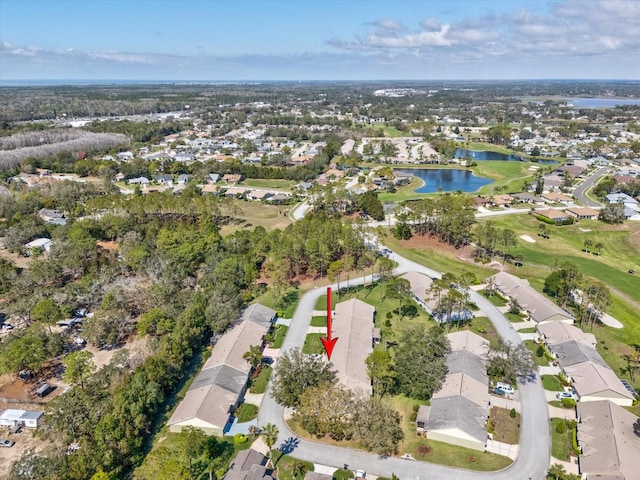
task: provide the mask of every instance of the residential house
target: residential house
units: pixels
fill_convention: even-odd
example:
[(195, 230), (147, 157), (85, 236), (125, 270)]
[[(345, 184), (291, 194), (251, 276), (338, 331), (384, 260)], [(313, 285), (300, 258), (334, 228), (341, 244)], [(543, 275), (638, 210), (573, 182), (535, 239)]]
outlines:
[(133, 185), (149, 185), (150, 183), (149, 179), (145, 177), (136, 177), (138, 178), (133, 178), (128, 180), (128, 184)]
[(332, 356), (332, 362), (336, 371), (339, 382), (352, 391), (363, 392), (370, 397), (372, 391), (371, 382), (367, 372), (365, 360), (373, 350), (373, 335), (375, 308), (368, 304), (357, 299), (353, 299), (337, 304), (335, 308), (335, 318), (333, 324), (333, 336), (341, 339), (344, 347), (335, 349)]
[(52, 240), (47, 238), (37, 238), (23, 245), (24, 250), (29, 254), (34, 250), (39, 250), (45, 252), (49, 252), (51, 248), (52, 244)]
[(630, 480), (638, 478), (640, 470), (640, 436), (638, 432), (638, 417), (611, 402), (605, 400), (577, 404), (577, 412), (579, 420), (577, 438), (581, 453), (578, 460), (579, 471), (583, 478), (589, 480), (601, 479), (606, 480)]
[(442, 386), (432, 397), (430, 406), (421, 406), (416, 417), (417, 432), (426, 432), (427, 438), (465, 447), (484, 452), (487, 438), (486, 423), (489, 413), (490, 397), (488, 391), (489, 380), (486, 371), (486, 364), (483, 356), (489, 348), (488, 342), (473, 332), (462, 331), (449, 334), (452, 349), (446, 360), (448, 371)]
[(561, 322), (548, 322), (537, 325), (538, 340), (544, 342), (550, 350), (555, 346), (566, 342), (573, 341), (583, 344), (592, 348), (595, 348), (597, 341), (594, 334), (585, 332), (576, 326)]
[(61, 225), (66, 225), (66, 219), (63, 213), (58, 210), (51, 209), (47, 209), (43, 208), (38, 211), (38, 216), (48, 224)]
[(165, 185), (171, 186), (173, 183), (173, 179), (172, 175), (166, 174), (158, 174), (160, 175), (155, 175), (153, 178), (154, 181), (159, 183)]
[(219, 179), (221, 178), (220, 174), (216, 173), (210, 173), (208, 176), (208, 181), (212, 183), (216, 183), (221, 180)]
[(291, 194), (285, 192), (281, 192), (271, 196), (265, 199), (266, 201), (270, 203), (279, 204), (287, 202), (291, 199)]
[(579, 220), (593, 220), (597, 219), (599, 213), (598, 211), (588, 207), (568, 207), (565, 211), (567, 214)]
[(565, 221), (569, 218), (569, 214), (559, 210), (551, 209), (535, 209), (535, 214), (543, 217), (552, 221), (557, 224), (560, 224)]
[(538, 324), (553, 321), (561, 321), (569, 324), (573, 323), (573, 319), (572, 315), (561, 308), (531, 287), (528, 281), (505, 272), (499, 272), (490, 278), (490, 284), (518, 305), (522, 309), (526, 311), (530, 318)]
[(18, 409), (7, 409), (0, 412), (0, 426), (14, 427), (19, 426), (30, 428), (38, 428), (44, 420), (44, 412), (40, 411), (30, 411)]
[(223, 194), (227, 197), (237, 197), (235, 198), (243, 197), (248, 190), (246, 188), (238, 187), (229, 187)]
[(235, 419), (232, 415), (243, 399), (252, 368), (242, 356), (253, 346), (263, 346), (264, 336), (269, 331), (276, 316), (276, 312), (259, 304), (253, 304), (243, 312), (238, 322), (217, 341), (209, 358), (174, 412), (168, 423), (170, 432), (180, 432), (185, 425), (199, 428), (207, 434), (222, 435), (227, 432)]
[(256, 201), (260, 201), (265, 200), (271, 196), (275, 195), (274, 194), (270, 192), (261, 190), (252, 190), (247, 194), (246, 198), (250, 200)]
[(129, 151), (124, 151), (126, 152), (120, 152), (116, 154), (116, 157), (118, 161), (125, 161), (130, 160), (134, 158), (134, 156), (133, 152)]
[(223, 480), (272, 480), (272, 471), (266, 468), (267, 458), (261, 453), (251, 448), (246, 450), (241, 450), (231, 462), (227, 471), (223, 477)]
[(634, 198), (626, 194), (622, 193), (615, 193), (606, 195), (605, 200), (606, 203), (621, 203), (627, 205), (636, 205), (639, 203)]
[(219, 187), (215, 185), (211, 184), (206, 184), (208, 185), (204, 185), (201, 189), (201, 193), (206, 194), (204, 193), (217, 194), (219, 190)]
[(549, 203), (556, 203), (569, 204), (573, 202), (572, 198), (557, 192), (550, 192), (541, 194), (541, 199)]
[(542, 200), (539, 197), (531, 193), (527, 192), (520, 192), (522, 193), (517, 193), (511, 194), (511, 197), (521, 203), (529, 203), (533, 204), (538, 203)]
[(245, 178), (244, 175), (240, 174), (226, 174), (222, 177), (222, 181), (227, 183), (230, 184), (236, 184), (241, 182)]
[(180, 184), (185, 184), (190, 180), (191, 176), (191, 175), (186, 174), (182, 174), (178, 176), (177, 183)]

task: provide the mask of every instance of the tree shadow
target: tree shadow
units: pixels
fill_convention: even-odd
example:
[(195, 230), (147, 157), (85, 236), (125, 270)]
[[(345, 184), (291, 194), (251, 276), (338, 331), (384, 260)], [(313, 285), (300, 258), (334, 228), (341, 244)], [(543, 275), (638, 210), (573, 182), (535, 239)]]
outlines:
[(278, 448), (278, 450), (281, 454), (275, 462), (274, 467), (275, 467), (283, 456), (292, 453), (298, 446), (300, 442), (299, 438), (292, 437), (288, 437)]

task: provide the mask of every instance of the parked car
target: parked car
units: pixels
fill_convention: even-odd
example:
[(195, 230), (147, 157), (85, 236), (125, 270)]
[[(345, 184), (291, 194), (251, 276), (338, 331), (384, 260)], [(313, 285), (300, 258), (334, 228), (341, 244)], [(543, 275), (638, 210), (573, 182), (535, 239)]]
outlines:
[(5, 439), (1, 439), (3, 440), (0, 440), (0, 447), (11, 447), (15, 445), (15, 442), (10, 440)]
[(365, 479), (366, 477), (366, 472), (363, 470), (356, 470), (355, 474), (355, 478), (358, 479), (358, 478)]
[(635, 269), (629, 269), (628, 272), (630, 274), (635, 274)]
[(497, 382), (496, 385), (496, 389), (499, 389), (505, 392), (505, 394), (509, 394), (511, 395), (515, 393), (515, 391), (511, 385), (506, 383), (501, 382)]
[(507, 394), (506, 393), (505, 391), (497, 387), (493, 389), (492, 393), (503, 396)]
[(563, 392), (559, 392), (556, 394), (556, 398), (560, 400), (567, 398), (569, 399), (573, 399), (573, 395), (570, 393), (565, 391)]

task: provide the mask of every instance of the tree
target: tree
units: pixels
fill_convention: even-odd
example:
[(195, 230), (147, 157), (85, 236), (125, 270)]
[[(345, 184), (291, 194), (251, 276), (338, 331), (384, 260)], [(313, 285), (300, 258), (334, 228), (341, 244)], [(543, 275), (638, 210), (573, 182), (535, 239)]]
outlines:
[(516, 345), (510, 342), (499, 339), (485, 355), (488, 361), (487, 372), (492, 379), (504, 380), (510, 383), (515, 383), (518, 377), (529, 377), (535, 373), (536, 366), (530, 351), (523, 343)]
[(360, 443), (369, 450), (384, 456), (398, 454), (398, 444), (405, 438), (400, 424), (401, 418), (398, 412), (384, 405), (378, 400), (367, 399), (359, 402), (356, 407), (353, 421), (354, 437), (360, 440)]
[(604, 247), (604, 243), (600, 242), (596, 242), (594, 246), (597, 252), (597, 255), (600, 256), (601, 254), (601, 252)]
[(564, 480), (567, 472), (566, 471), (563, 465), (559, 464), (553, 464), (549, 469), (548, 474), (555, 480)]
[(624, 204), (618, 203), (608, 203), (605, 207), (601, 209), (598, 215), (598, 219), (606, 223), (613, 224), (618, 224), (623, 223), (626, 218), (625, 216), (624, 209), (625, 209)]
[(593, 245), (593, 240), (589, 239), (585, 239), (584, 242), (584, 251), (588, 254), (590, 250)]
[(190, 426), (185, 426), (180, 432), (178, 440), (178, 444), (181, 455), (186, 458), (189, 467), (189, 471), (192, 479), (194, 477), (193, 466), (193, 460), (202, 454), (205, 450), (207, 437), (203, 431), (198, 428)]
[(88, 380), (95, 371), (96, 367), (93, 361), (93, 356), (91, 352), (85, 350), (83, 351), (73, 352), (65, 357), (63, 361), (65, 368), (63, 378), (68, 382), (74, 385), (79, 385), (81, 389), (84, 389), (85, 382)]
[(367, 372), (372, 382), (374, 394), (379, 398), (394, 391), (396, 376), (392, 359), (389, 353), (385, 350), (376, 349), (366, 359)]
[(63, 318), (60, 308), (56, 302), (51, 299), (46, 298), (37, 302), (33, 307), (30, 315), (33, 320), (48, 326), (50, 330), (52, 325)]
[(260, 435), (263, 441), (268, 448), (268, 453), (269, 463), (272, 459), (272, 454), (271, 452), (273, 447), (277, 441), (279, 433), (279, 431), (276, 425), (269, 423), (261, 429)]
[(257, 369), (261, 364), (263, 359), (262, 354), (262, 348), (258, 345), (251, 345), (248, 351), (243, 354), (242, 358), (246, 360), (250, 365), (253, 370)]
[(427, 400), (439, 389), (448, 369), (445, 362), (446, 355), (450, 352), (450, 344), (442, 329), (438, 327), (428, 328), (421, 326), (409, 328), (399, 339), (399, 345), (394, 360), (399, 392), (419, 400)]
[(535, 192), (536, 195), (541, 195), (544, 191), (544, 179), (542, 176), (538, 178), (536, 183)]
[(500, 238), (499, 238), (501, 246), (504, 250), (503, 255), (503, 265), (508, 255), (508, 249), (513, 246), (517, 246), (517, 239), (516, 235), (513, 230), (507, 229), (503, 229), (500, 233)]
[(272, 385), (272, 393), (276, 401), (280, 404), (289, 407), (296, 406), (299, 402), (302, 395), (307, 388), (314, 387), (327, 382), (331, 383), (335, 381), (335, 374), (331, 369), (329, 364), (320, 359), (309, 356), (302, 353), (299, 348), (294, 348), (286, 352), (279, 358), (271, 381)]
[(352, 422), (354, 398), (354, 394), (340, 384), (332, 383), (324, 383), (305, 390), (300, 399), (294, 418), (307, 432), (319, 438), (327, 436), (338, 441), (352, 437)]

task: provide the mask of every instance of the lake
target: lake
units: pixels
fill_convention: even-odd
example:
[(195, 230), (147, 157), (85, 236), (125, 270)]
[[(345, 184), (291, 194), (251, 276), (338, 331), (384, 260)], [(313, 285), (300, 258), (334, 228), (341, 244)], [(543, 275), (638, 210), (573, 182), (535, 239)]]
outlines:
[[(484, 161), (488, 160), (497, 161), (533, 161), (528, 159), (524, 159), (516, 155), (511, 154), (507, 154), (491, 151), (478, 151), (461, 149), (457, 148), (455, 153), (454, 158), (459, 159), (465, 159), (468, 154), (472, 161)], [(536, 160), (536, 163), (545, 164), (553, 164), (557, 163), (556, 161), (539, 159), (541, 160)]]
[(454, 191), (474, 192), (483, 186), (493, 182), (486, 178), (475, 176), (472, 171), (456, 169), (401, 169), (400, 172), (410, 174), (423, 180), (425, 184), (413, 191), (417, 193), (438, 193), (440, 186), (444, 192)]
[(640, 105), (640, 99), (631, 99), (627, 98), (623, 99), (610, 98), (606, 97), (598, 97), (596, 98), (570, 98), (566, 99), (567, 102), (577, 108), (587, 108), (591, 109), (604, 108), (613, 108), (617, 105)]

